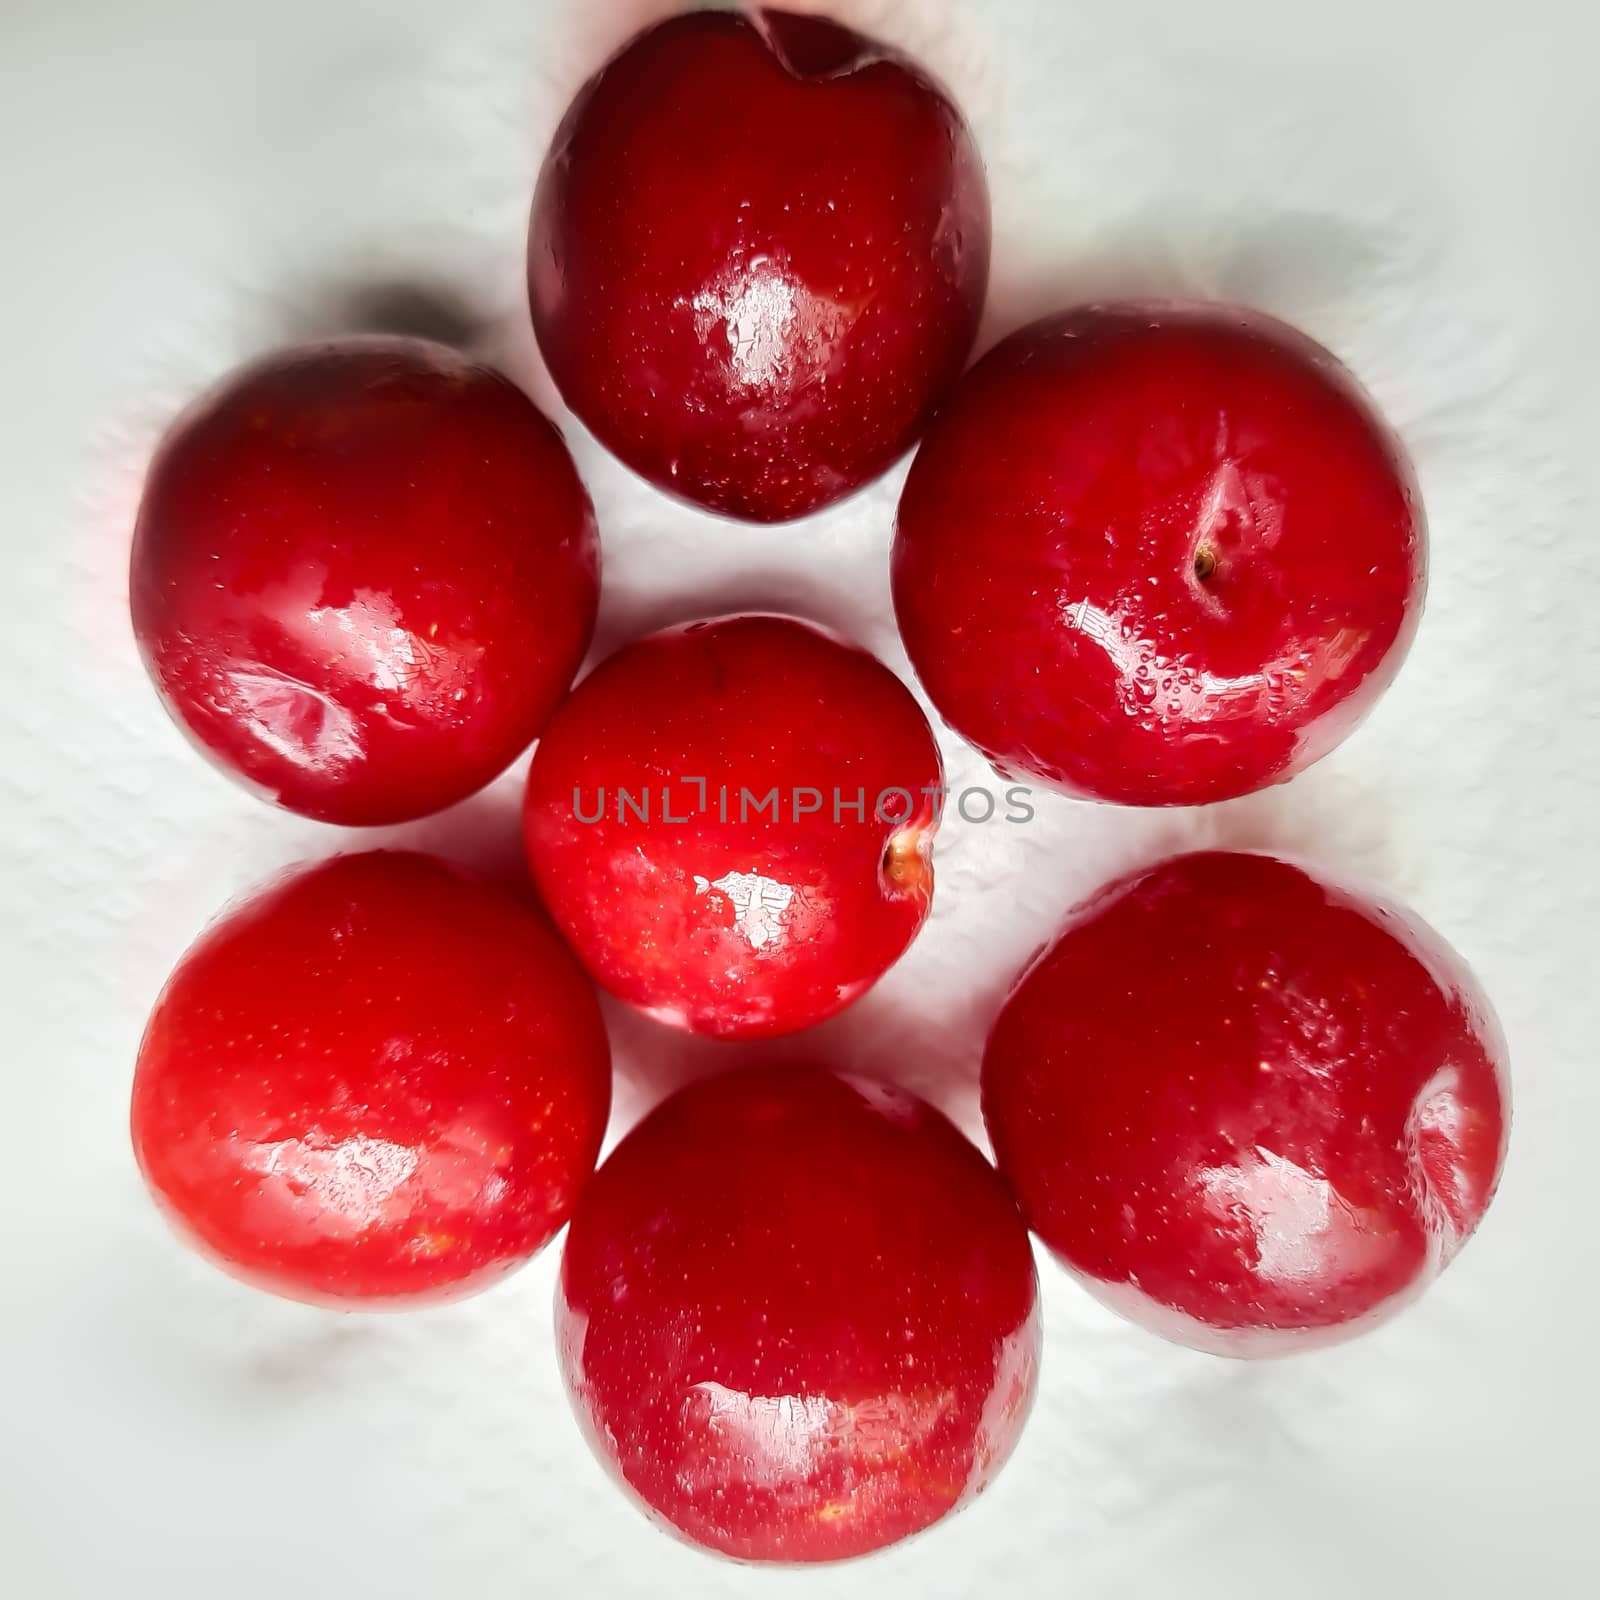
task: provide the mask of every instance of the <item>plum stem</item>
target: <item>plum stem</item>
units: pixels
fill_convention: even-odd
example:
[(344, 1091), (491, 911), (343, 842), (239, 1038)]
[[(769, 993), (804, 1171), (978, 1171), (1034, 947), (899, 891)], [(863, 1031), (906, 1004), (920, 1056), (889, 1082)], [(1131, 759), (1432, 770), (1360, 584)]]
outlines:
[(890, 892), (899, 895), (916, 895), (925, 900), (931, 895), (932, 883), (931, 849), (932, 834), (930, 829), (912, 826), (899, 829), (890, 837), (885, 847), (881, 865), (881, 875)]

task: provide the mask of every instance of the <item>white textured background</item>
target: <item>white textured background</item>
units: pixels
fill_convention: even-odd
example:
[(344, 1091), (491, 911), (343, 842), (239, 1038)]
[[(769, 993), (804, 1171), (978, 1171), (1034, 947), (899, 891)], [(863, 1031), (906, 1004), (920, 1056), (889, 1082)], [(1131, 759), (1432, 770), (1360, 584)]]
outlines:
[[(126, 542), (143, 459), (180, 402), (238, 359), (295, 336), (381, 324), (456, 335), (521, 378), (566, 427), (599, 509), (608, 572), (599, 649), (663, 619), (748, 603), (805, 610), (848, 629), (904, 670), (887, 603), (886, 546), (901, 473), (815, 522), (769, 532), (704, 519), (635, 483), (562, 415), (532, 346), (520, 282), (526, 205), (543, 145), (573, 87), (655, 5), (627, 0), (0, 0), (0, 534), (5, 550), (0, 708), (6, 1058), (0, 1069), (0, 1591), (13, 1598), (652, 1595), (1356, 1597), (1594, 1595), (1597, 1261), (1591, 1129), (1600, 1115), (1594, 1039), (1600, 618), (1595, 191), (1600, 119), (1586, 104), (1600, 30), (1583, 0), (1345, 0), (1318, 8), (1243, 0), (839, 0), (835, 12), (916, 51), (952, 86), (978, 131), (995, 193), (995, 273), (987, 338), (1083, 293), (1199, 291), (1252, 301), (1302, 324), (1355, 365), (1415, 451), (1433, 527), (1432, 593), (1416, 650), (1377, 714), (1340, 752), (1288, 788), (1202, 813), (1138, 814), (1043, 800), (1033, 827), (945, 825), (934, 920), (906, 960), (862, 1005), (799, 1045), (921, 1088), (974, 1127), (976, 1046), (1006, 980), (1075, 894), (1136, 859), (1193, 842), (1284, 843), (1380, 881), (1410, 900), (1478, 966), (1512, 1038), (1517, 1120), (1503, 1193), (1477, 1241), (1420, 1306), (1364, 1343), (1291, 1362), (1243, 1367), (1173, 1349), (1115, 1321), (1044, 1261), (1048, 1340), (1039, 1407), (1009, 1470), (971, 1511), (894, 1553), (824, 1574), (738, 1570), (674, 1544), (614, 1492), (581, 1444), (558, 1386), (547, 1312), (556, 1252), (477, 1301), (414, 1316), (339, 1317), (256, 1297), (180, 1252), (143, 1198), (124, 1132), (129, 1073), (145, 1011), (173, 960), (221, 902), (282, 863), (362, 841), (267, 810), (202, 767), (164, 720), (136, 662), (123, 608)], [(614, 1135), (661, 1089), (721, 1055), (613, 1014), (622, 1075)], [(515, 781), (401, 837), (476, 858), (514, 856)], [(946, 739), (953, 782), (980, 776), (974, 759)]]

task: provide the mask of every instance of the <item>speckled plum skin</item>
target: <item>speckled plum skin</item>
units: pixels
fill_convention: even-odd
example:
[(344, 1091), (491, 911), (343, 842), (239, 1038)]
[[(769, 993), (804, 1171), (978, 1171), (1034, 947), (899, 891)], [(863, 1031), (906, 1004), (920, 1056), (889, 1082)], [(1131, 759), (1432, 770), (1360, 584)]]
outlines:
[(1035, 777), (1080, 797), (1137, 805), (1201, 804), (1286, 780), (1334, 748), (1368, 711), (1399, 668), (1418, 623), (1425, 588), (1426, 532), (1419, 492), (1403, 449), (1352, 375), (1318, 344), (1275, 319), (1233, 307), (1162, 302), (1089, 305), (1040, 321), (1009, 337), (975, 366), (920, 447), (901, 498), (892, 562), (895, 610), (913, 666), (940, 714), (1004, 773)]
[(991, 1032), (982, 1069), (983, 1111), (999, 1163), (1036, 1235), (1103, 1300), (1135, 1321), (1181, 1343), (1227, 1355), (1280, 1355), (1345, 1339), (1382, 1321), (1424, 1289), (1461, 1248), (1491, 1202), (1504, 1158), (1510, 1115), (1505, 1043), (1489, 1003), (1464, 963), (1437, 935), (1403, 909), (1266, 854), (1211, 852), (1180, 856), (1110, 884), (1073, 912), (1055, 941), (1020, 978)]
[(482, 1289), (535, 1253), (565, 1221), (597, 1158), (610, 1105), (610, 1055), (595, 996), (583, 973), (532, 906), (435, 859), (410, 853), (368, 851), (291, 872), (234, 906), (187, 951), (159, 997), (139, 1051), (130, 1116), (135, 1152), (151, 1192), (181, 1234), (229, 1273), (288, 1298), (347, 1309), (430, 1303)]
[(498, 774), (534, 739), (579, 666), (591, 636), (598, 594), (598, 547), (591, 505), (558, 433), (515, 386), (499, 374), (428, 341), (372, 336), (290, 350), (238, 372), (179, 420), (156, 456), (145, 486), (133, 543), (130, 594), (134, 629), (143, 658), (169, 713), (201, 751), (228, 774), (290, 810), (326, 822), (369, 826), (418, 818), (468, 796)]
[(691, 12), (639, 34), (582, 89), (559, 128), (539, 175), (530, 228), (529, 279), (533, 323), (551, 374), (568, 404), (610, 450), (658, 487), (723, 514), (768, 523), (813, 512), (871, 481), (911, 446), (966, 364), (987, 289), (990, 237), (988, 192), (973, 137), (948, 97), (910, 60), (826, 20), (768, 10)]
[(543, 900), (588, 971), (608, 990), (668, 1025), (720, 1037), (770, 1036), (798, 1030), (831, 1016), (865, 992), (905, 950), (928, 915), (942, 766), (928, 722), (908, 689), (873, 656), (803, 621), (748, 614), (674, 626), (623, 648), (587, 677), (555, 713), (531, 765), (524, 814), (528, 857)]
[(900, 1090), (811, 1066), (743, 1066), (679, 1092), (642, 1121), (602, 1166), (575, 1214), (564, 1251), (557, 1300), (558, 1335), (569, 1394), (593, 1449), (654, 1516), (695, 1544), (749, 1562), (818, 1562), (860, 1555), (919, 1531), (981, 1491), (1010, 1455), (1030, 1407), (1041, 1345), (1036, 1281), (1028, 1239), (1013, 1200), (991, 1167), (939, 1112)]

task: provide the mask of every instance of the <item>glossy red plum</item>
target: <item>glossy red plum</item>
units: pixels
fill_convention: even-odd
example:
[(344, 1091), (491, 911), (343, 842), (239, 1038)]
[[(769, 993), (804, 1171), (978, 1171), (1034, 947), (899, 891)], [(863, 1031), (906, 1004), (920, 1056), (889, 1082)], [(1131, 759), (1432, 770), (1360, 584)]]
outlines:
[(1290, 777), (1340, 743), (1393, 678), (1414, 634), (1425, 587), (1425, 525), (1417, 487), (1402, 448), (1347, 370), (1312, 340), (1261, 314), (1211, 304), (1090, 305), (1034, 324), (1003, 342), (974, 368), (919, 450), (902, 497), (893, 556), (894, 605), (913, 666), (941, 715), (1004, 773), (1036, 777), (1078, 796), (1132, 805), (1197, 804), (1239, 795)]
[(186, 953), (158, 999), (138, 1055), (131, 1126), (139, 1164), (158, 1203), (184, 1236), (234, 1276), (291, 1298), (347, 1308), (440, 1301), (482, 1288), (533, 1255), (565, 1221), (598, 1156), (610, 1102), (610, 1058), (594, 992), (579, 968), (532, 906), (434, 859), (409, 853), (365, 852), (291, 872), (232, 908)]
[(793, 618), (758, 615), (714, 619), (673, 627), (626, 647), (592, 672), (558, 710), (534, 755), (525, 808), (526, 848), (542, 897), (578, 955), (601, 985), (661, 1021), (699, 1033), (731, 1037), (782, 1034), (817, 1023), (859, 997), (900, 956), (925, 920), (932, 896), (931, 847), (942, 767), (928, 723), (906, 686), (869, 654)]
[(983, 1109), (997, 1157), (1035, 1234), (1105, 1302), (1153, 1331), (1203, 1350), (1240, 1356), (1281, 1354), (1346, 1338), (1389, 1316), (1442, 1271), (1481, 1219), (1498, 1181), (1510, 1121), (1505, 1044), (1489, 1004), (1462, 960), (1411, 914), (1266, 855), (1215, 852), (1181, 856), (1111, 884), (1081, 906), (1015, 987), (992, 1032), (983, 1064)]
[(419, 817), (468, 796), (503, 770), (534, 739), (579, 666), (592, 632), (598, 589), (598, 548), (591, 506), (558, 434), (515, 385), (440, 346), (418, 340), (369, 336), (290, 351), (238, 373), (179, 421), (156, 457), (145, 488), (132, 550), (131, 606), (139, 647), (169, 713), (221, 769), (292, 811), (332, 823), (375, 825)]
[(919, 1531), (982, 1490), (1011, 1453), (1032, 1400), (1040, 1346), (1036, 1277), (1025, 1229), (999, 1176), (941, 1114), (901, 1090), (807, 1066), (747, 1066), (680, 1091), (637, 1126), (601, 1168), (575, 1215), (562, 1260), (556, 1315), (563, 1367), (574, 1406), (594, 1450), (649, 1511), (692, 1542), (746, 1561), (817, 1562), (859, 1555)]
[(981, 163), (968, 128), (943, 92), (910, 60), (827, 21), (771, 11), (688, 13), (642, 32), (583, 88), (558, 130), (539, 177), (530, 229), (529, 284), (535, 331), (553, 377), (569, 405), (611, 451), (657, 486), (716, 511), (761, 522), (788, 519), (819, 509), (873, 479), (911, 446), (965, 365), (982, 308), (989, 263), (989, 204)]

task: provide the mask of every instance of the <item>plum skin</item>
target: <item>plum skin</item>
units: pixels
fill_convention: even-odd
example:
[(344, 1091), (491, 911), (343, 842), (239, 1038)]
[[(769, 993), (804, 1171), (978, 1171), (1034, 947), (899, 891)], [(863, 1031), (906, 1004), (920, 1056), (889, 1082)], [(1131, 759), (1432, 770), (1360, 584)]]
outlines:
[(364, 826), (409, 821), (467, 797), (500, 773), (535, 738), (587, 651), (598, 601), (599, 552), (592, 508), (560, 436), (521, 391), (498, 373), (424, 340), (365, 335), (280, 352), (234, 374), (181, 417), (158, 450), (144, 487), (131, 553), (130, 602), (137, 645), (167, 711), (200, 751), (235, 780), (293, 812), (326, 822)]
[(1419, 622), (1426, 582), (1426, 530), (1419, 490), (1402, 446), (1350, 372), (1312, 339), (1262, 313), (1206, 303), (1135, 302), (1086, 305), (1031, 324), (1002, 342), (973, 368), (920, 446), (901, 497), (892, 560), (894, 608), (913, 667), (940, 715), (1004, 773), (1037, 778), (1078, 797), (1131, 805), (1207, 804), (1283, 781), (1321, 758), (1352, 731), (1398, 671)]
[(1505, 1041), (1488, 1001), (1464, 962), (1434, 933), (1403, 908), (1271, 855), (1217, 851), (1178, 856), (1109, 884), (1069, 915), (1060, 934), (1021, 976), (992, 1028), (982, 1064), (982, 1108), (997, 1158), (1036, 1236), (1114, 1310), (1175, 1341), (1225, 1355), (1279, 1355), (1342, 1340), (1373, 1326), (1410, 1301), (1451, 1261), (1490, 1205), (1504, 1158), (1510, 1115)]
[(570, 408), (622, 462), (663, 490), (728, 516), (771, 523), (810, 514), (863, 486), (910, 448), (963, 369), (976, 333), (989, 274), (990, 214), (982, 164), (968, 127), (942, 90), (904, 56), (822, 19), (763, 9), (747, 16), (717, 10), (679, 15), (638, 34), (580, 91), (555, 136), (539, 175), (530, 222), (528, 278), (534, 329), (553, 378)]
[[(584, 679), (553, 716), (531, 764), (523, 816), (528, 859), (542, 899), (580, 959), (601, 986), (664, 1023), (720, 1038), (790, 1033), (834, 1014), (864, 993), (906, 949), (928, 916), (932, 894), (931, 848), (943, 769), (931, 729), (910, 691), (872, 655), (798, 618), (745, 614), (681, 624), (625, 646)], [(817, 809), (797, 816), (795, 796), (813, 790)], [(623, 794), (650, 807), (647, 821), (622, 800)], [(757, 805), (775, 791), (776, 807)]]
[(568, 1229), (557, 1294), (557, 1336), (570, 1397), (592, 1448), (651, 1515), (694, 1544), (744, 1561), (817, 1562), (857, 1556), (920, 1531), (982, 1490), (1011, 1454), (1033, 1398), (1040, 1348), (1037, 1281), (1025, 1228), (996, 1172), (939, 1112), (901, 1090), (811, 1065), (743, 1065), (678, 1092), (633, 1129), (601, 1167)]
[(598, 1156), (611, 1101), (610, 1051), (592, 987), (535, 908), (507, 892), (425, 855), (373, 850), (290, 871), (230, 907), (182, 957), (156, 1003), (139, 1050), (130, 1110), (134, 1152), (152, 1196), (182, 1236), (215, 1264), (252, 1285), (289, 1298), (346, 1310), (427, 1304), (478, 1291), (533, 1256), (565, 1221)]

